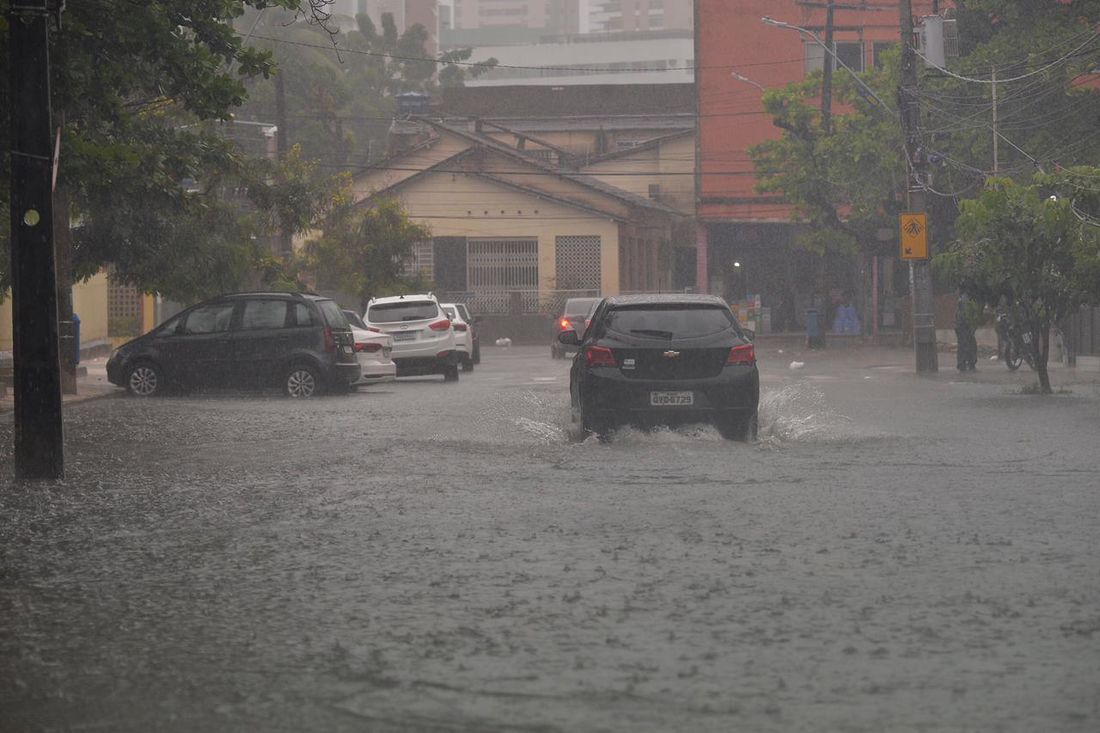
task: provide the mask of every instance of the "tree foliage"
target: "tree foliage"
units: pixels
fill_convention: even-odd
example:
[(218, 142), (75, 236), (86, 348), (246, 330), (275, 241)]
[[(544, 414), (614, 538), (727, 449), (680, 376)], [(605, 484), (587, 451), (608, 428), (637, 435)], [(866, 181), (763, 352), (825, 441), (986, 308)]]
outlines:
[[(758, 173), (757, 191), (783, 194), (793, 205), (795, 219), (809, 224), (809, 231), (802, 235), (802, 244), (813, 251), (854, 251), (876, 247), (878, 230), (893, 227), (900, 207), (897, 191), (905, 179), (900, 130), (894, 117), (880, 107), (849, 75), (834, 76), (834, 97), (838, 106), (829, 131), (824, 130), (817, 98), (822, 80), (819, 72), (800, 82), (764, 92), (763, 105), (783, 134), (778, 138), (755, 146), (749, 151)], [(889, 98), (894, 69), (865, 73), (864, 82), (880, 91), (879, 96)]]
[[(432, 93), (441, 85), (461, 86), (468, 76), (477, 76), (493, 64), (465, 66), (472, 52), (468, 49), (449, 50), (434, 57), (427, 50), (429, 35), (419, 23), (399, 33), (392, 14), (383, 13), (379, 29), (366, 14), (355, 17), (355, 27), (332, 34), (314, 24), (295, 20), (294, 13), (269, 9), (259, 15), (257, 10), (241, 18), (237, 25), (243, 34), (251, 32), (250, 41), (272, 53), (284, 82), (289, 141), (301, 146), (304, 156), (332, 169), (361, 166), (384, 154), (386, 136), (395, 111), (394, 96), (409, 91)], [(275, 82), (273, 78), (254, 77), (248, 85), (249, 99), (237, 113), (241, 118), (271, 122), (277, 119)]]
[(413, 245), (431, 238), (428, 227), (411, 222), (397, 199), (385, 198), (375, 202), (367, 209), (348, 204), (333, 215), (321, 235), (309, 241), (306, 247), (307, 263), (321, 282), (356, 295), (363, 310), (371, 297), (386, 295), (402, 291), (402, 275), (405, 264), (411, 256)]
[[(61, 30), (51, 35), (52, 112), (63, 139), (58, 185), (66, 187), (74, 210), (54, 214), (76, 221), (74, 263), (78, 277), (111, 264), (116, 278), (187, 301), (238, 285), (255, 254), (255, 241), (268, 234), (262, 217), (241, 214), (242, 208), (253, 213), (264, 198), (279, 197), (265, 188), (286, 184), (299, 170), (250, 160), (206, 120), (230, 120), (232, 110), (246, 99), (245, 79), (270, 74), (275, 66), (269, 51), (247, 46), (231, 24), (250, 7), (300, 8), (297, 0), (150, 0), (138, 4), (124, 0), (86, 0), (66, 6)], [(0, 109), (6, 114), (13, 109), (8, 90), (8, 33), (0, 33)], [(7, 227), (0, 234), (0, 291), (8, 285)], [(310, 0), (297, 11), (309, 15), (324, 8), (323, 0)], [(0, 146), (8, 147), (9, 124), (0, 120)], [(0, 206), (7, 209), (7, 188), (0, 188)], [(6, 184), (10, 175), (5, 158), (0, 177)], [(7, 8), (7, 0), (0, 0), (0, 16)]]

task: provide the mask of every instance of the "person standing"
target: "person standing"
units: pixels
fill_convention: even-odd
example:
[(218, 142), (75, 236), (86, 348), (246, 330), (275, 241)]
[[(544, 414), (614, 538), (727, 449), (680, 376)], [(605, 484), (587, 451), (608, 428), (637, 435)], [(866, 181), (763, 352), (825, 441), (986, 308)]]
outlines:
[(956, 307), (956, 324), (955, 329), (957, 340), (957, 370), (962, 371), (976, 371), (977, 347), (975, 330), (976, 326), (976, 308), (966, 292), (960, 290), (959, 296)]

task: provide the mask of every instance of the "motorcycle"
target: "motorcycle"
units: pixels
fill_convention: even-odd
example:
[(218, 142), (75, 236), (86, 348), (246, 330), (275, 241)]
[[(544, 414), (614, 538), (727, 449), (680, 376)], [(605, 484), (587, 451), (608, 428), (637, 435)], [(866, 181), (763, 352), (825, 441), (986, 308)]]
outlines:
[(996, 328), (1001, 334), (1004, 346), (1004, 362), (1009, 371), (1016, 371), (1025, 360), (1030, 368), (1035, 369), (1035, 353), (1031, 331), (1024, 328), (1006, 313), (999, 313), (996, 318)]

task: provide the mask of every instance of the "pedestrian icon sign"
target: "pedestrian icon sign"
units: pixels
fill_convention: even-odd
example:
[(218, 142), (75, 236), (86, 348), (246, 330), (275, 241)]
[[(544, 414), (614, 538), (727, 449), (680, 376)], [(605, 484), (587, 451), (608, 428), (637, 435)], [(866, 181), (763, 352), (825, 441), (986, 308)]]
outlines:
[(900, 215), (900, 259), (905, 260), (923, 260), (928, 258), (928, 246), (927, 215), (921, 211), (920, 213), (904, 213)]

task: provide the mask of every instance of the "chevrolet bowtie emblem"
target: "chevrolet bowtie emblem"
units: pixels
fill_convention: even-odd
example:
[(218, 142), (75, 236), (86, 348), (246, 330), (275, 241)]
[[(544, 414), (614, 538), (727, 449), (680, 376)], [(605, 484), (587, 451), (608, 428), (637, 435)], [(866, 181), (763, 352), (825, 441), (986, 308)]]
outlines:
[(663, 356), (666, 358), (675, 358), (680, 355), (680, 351), (673, 351), (671, 350), (663, 352)]

